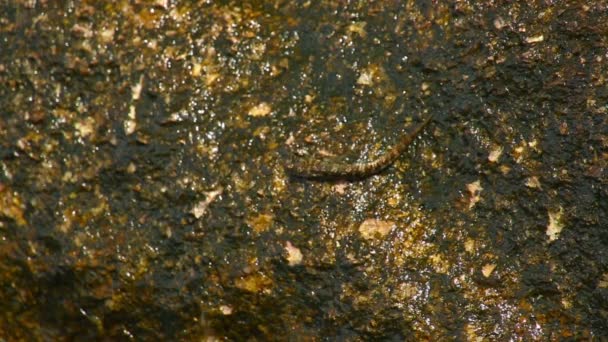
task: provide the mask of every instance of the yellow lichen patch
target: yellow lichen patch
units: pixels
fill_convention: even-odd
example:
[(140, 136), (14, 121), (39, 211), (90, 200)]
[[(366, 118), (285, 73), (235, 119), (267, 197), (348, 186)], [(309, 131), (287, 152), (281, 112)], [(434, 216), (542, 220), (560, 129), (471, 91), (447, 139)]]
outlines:
[(75, 112), (59, 108), (52, 110), (53, 117), (54, 116), (58, 119), (62, 120), (71, 121), (76, 116)]
[(528, 145), (524, 142), (521, 142), (518, 146), (514, 147), (511, 152), (512, 157), (514, 158), (516, 163), (521, 164), (528, 153), (529, 147), (528, 149)]
[(135, 101), (139, 100), (141, 96), (141, 94), (143, 87), (143, 80), (145, 79), (141, 75), (137, 83), (134, 84), (131, 88), (131, 90), (132, 100)]
[(497, 265), (496, 264), (488, 263), (483, 266), (481, 271), (484, 277), (489, 277), (495, 269)]
[(358, 34), (361, 38), (365, 38), (367, 35), (365, 28), (367, 24), (366, 22), (353, 22), (355, 23), (351, 23), (348, 27), (348, 31), (354, 33)]
[(562, 298), (561, 301), (562, 306), (566, 309), (568, 309), (572, 308), (572, 304), (573, 305), (571, 300), (567, 298)]
[(501, 146), (497, 146), (491, 150), (488, 156), (488, 160), (491, 162), (497, 162), (499, 159), (503, 151), (503, 147)]
[(448, 273), (449, 269), (449, 261), (444, 257), (440, 254), (433, 254), (435, 255), (431, 255), (429, 259), (433, 268), (434, 268), (437, 273), (441, 273), (444, 274)]
[(137, 168), (137, 166), (132, 162), (131, 161), (128, 165), (126, 170), (128, 174), (134, 174), (136, 172)]
[(397, 290), (395, 291), (397, 296), (400, 300), (410, 300), (415, 297), (418, 293), (419, 290), (415, 283), (411, 282), (405, 282), (407, 283), (403, 283), (399, 284)]
[(261, 273), (257, 272), (239, 278), (235, 280), (235, 286), (240, 289), (246, 291), (254, 293), (263, 292), (268, 292), (273, 284), (271, 279), (265, 275)]
[(8, 187), (1, 183), (0, 184), (0, 216), (4, 216), (13, 219), (17, 224), (21, 226), (26, 225), (26, 221), (23, 212), (24, 205), (23, 202), (16, 192), (9, 191)]
[(549, 238), (549, 241), (553, 241), (558, 238), (564, 226), (563, 221), (562, 223), (563, 208), (560, 207), (558, 210), (548, 211), (549, 223), (547, 227), (546, 234)]
[(262, 102), (257, 105), (253, 107), (248, 111), (248, 115), (250, 116), (257, 117), (267, 116), (272, 111), (272, 107), (267, 103), (266, 102)]
[(233, 308), (231, 306), (227, 305), (221, 305), (219, 308), (220, 312), (224, 315), (231, 315), (233, 311)]
[(273, 221), (274, 217), (272, 214), (258, 214), (258, 215), (250, 217), (247, 221), (249, 225), (255, 232), (260, 233), (267, 231), (270, 227)]
[(307, 94), (306, 96), (305, 94), (304, 101), (305, 103), (310, 104), (313, 102), (316, 97), (312, 94)]
[(102, 43), (106, 44), (111, 43), (114, 41), (115, 29), (114, 27), (107, 27), (103, 29), (101, 29), (98, 33), (99, 39)]
[(473, 207), (477, 203), (481, 200), (481, 196), (480, 195), (483, 188), (481, 185), (479, 180), (476, 181), (472, 183), (466, 185), (468, 191), (470, 195), (469, 200), (469, 209)]
[(284, 173), (280, 173), (276, 170), (274, 170), (273, 175), (272, 181), (273, 189), (275, 193), (282, 193), (286, 188), (288, 181), (287, 175)]
[(205, 68), (205, 71), (203, 76), (203, 80), (206, 86), (211, 86), (219, 79), (221, 75), (219, 72), (212, 68)]
[(81, 137), (86, 137), (94, 133), (95, 129), (95, 121), (93, 117), (88, 117), (84, 119), (79, 121), (77, 121), (74, 125), (75, 129), (76, 129)]
[(63, 233), (66, 233), (71, 230), (73, 224), (76, 219), (76, 211), (69, 208), (65, 208), (61, 216), (61, 221), (57, 226), (58, 230)]
[(191, 73), (192, 76), (195, 77), (199, 77), (201, 74), (202, 69), (203, 71), (203, 64), (201, 63), (196, 62), (192, 62)]
[(527, 178), (525, 185), (530, 188), (541, 188), (541, 185), (539, 180), (538, 177), (534, 176)]
[(601, 279), (598, 283), (597, 287), (600, 288), (608, 288), (608, 273), (604, 273)]
[(499, 16), (498, 16), (494, 19), (493, 23), (495, 28), (499, 30), (500, 30), (506, 26), (507, 26), (507, 24), (503, 18)]
[(332, 188), (334, 192), (335, 192), (340, 195), (346, 194), (345, 193), (345, 191), (349, 184), (348, 182), (343, 181), (335, 183)]
[[(261, 126), (259, 127), (253, 131), (253, 136), (260, 138), (261, 140), (265, 140), (268, 135), (271, 132), (270, 127), (266, 126)], [(272, 150), (272, 146), (268, 146), (268, 150)]]
[(526, 38), (526, 42), (530, 44), (536, 43), (544, 41), (544, 35), (540, 34), (541, 35), (531, 36)]
[(423, 218), (416, 218), (414, 213), (410, 213), (408, 217), (409, 222), (406, 227), (401, 228), (396, 232), (395, 237), (391, 242), (391, 248), (395, 257), (394, 262), (397, 268), (411, 263), (413, 259), (428, 258), (436, 249), (434, 245), (425, 240), (425, 236), (428, 232), (428, 227), (432, 224)]
[(467, 341), (472, 342), (480, 342), (484, 341), (484, 337), (480, 336), (477, 332), (482, 330), (481, 328), (477, 326), (477, 322), (469, 322), (465, 327), (465, 329), (467, 337)]
[(373, 80), (373, 75), (367, 70), (363, 70), (357, 80), (357, 84), (364, 85), (371, 85)]
[(264, 42), (256, 41), (257, 42), (252, 42), (250, 46), (251, 50), (249, 56), (250, 60), (261, 60), (265, 53), (267, 48), (266, 44)]
[(287, 241), (284, 248), (287, 254), (286, 258), (288, 262), (289, 266), (293, 266), (302, 264), (303, 256), (300, 250), (296, 247), (292, 245), (290, 241)]
[(385, 236), (395, 227), (395, 223), (391, 221), (385, 221), (377, 219), (367, 219), (363, 221), (359, 227), (359, 231), (363, 238), (368, 239), (372, 239), (377, 237), (381, 238)]
[(216, 159), (219, 149), (218, 145), (214, 142), (210, 142), (206, 144), (201, 142), (199, 142), (195, 147), (195, 151), (202, 156), (211, 159)]
[(474, 253), (476, 249), (476, 242), (474, 239), (469, 238), (467, 238), (464, 244), (465, 250), (468, 253)]
[(200, 201), (192, 208), (191, 212), (197, 219), (201, 217), (205, 214), (208, 207), (211, 202), (218, 196), (222, 193), (223, 189), (224, 188), (220, 188), (206, 192), (205, 193), (205, 199)]
[(134, 105), (130, 105), (129, 108), (128, 119), (124, 121), (124, 125), (125, 133), (126, 135), (130, 135), (135, 132), (137, 126), (136, 117), (136, 110)]
[(401, 194), (394, 194), (394, 195), (387, 199), (387, 205), (393, 208), (398, 207), (396, 206), (400, 205), (402, 198), (400, 195)]
[(373, 64), (362, 70), (356, 82), (359, 85), (371, 86), (375, 83), (383, 82), (387, 78), (386, 74), (384, 70), (380, 65)]

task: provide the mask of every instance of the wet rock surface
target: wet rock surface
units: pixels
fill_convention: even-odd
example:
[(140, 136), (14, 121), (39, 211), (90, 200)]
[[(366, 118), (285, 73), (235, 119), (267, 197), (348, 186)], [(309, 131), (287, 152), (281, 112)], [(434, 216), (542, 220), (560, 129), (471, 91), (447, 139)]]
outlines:
[[(164, 339), (283, 340), (293, 336), (310, 340), (547, 340), (608, 338), (608, 89), (608, 20), (605, 2), (480, 4), (472, 2), (245, 2), (175, 1), (63, 2), (27, 0), (1, 4), (0, 27), (0, 337), (6, 340)], [(381, 174), (352, 182), (292, 179), (283, 170), (284, 161), (296, 158), (334, 158), (351, 162), (371, 160), (386, 150), (420, 118), (430, 114), (435, 118), (399, 159)]]

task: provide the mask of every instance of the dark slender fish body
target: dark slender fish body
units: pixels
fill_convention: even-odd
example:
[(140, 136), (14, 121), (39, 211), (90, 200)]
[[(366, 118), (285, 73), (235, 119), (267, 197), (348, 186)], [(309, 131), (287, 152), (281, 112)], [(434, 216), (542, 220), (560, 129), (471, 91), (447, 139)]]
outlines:
[(365, 178), (378, 173), (390, 166), (407, 148), (415, 138), (431, 120), (433, 116), (429, 115), (424, 121), (419, 124), (410, 132), (403, 137), (391, 148), (385, 153), (372, 161), (361, 163), (351, 163), (353, 164), (335, 162), (328, 160), (312, 160), (285, 164), (285, 169), (287, 173), (293, 176), (305, 178), (354, 179), (358, 179)]

